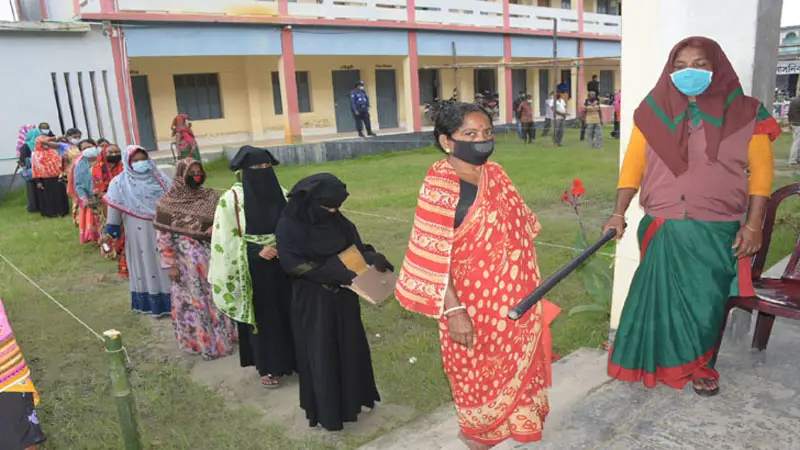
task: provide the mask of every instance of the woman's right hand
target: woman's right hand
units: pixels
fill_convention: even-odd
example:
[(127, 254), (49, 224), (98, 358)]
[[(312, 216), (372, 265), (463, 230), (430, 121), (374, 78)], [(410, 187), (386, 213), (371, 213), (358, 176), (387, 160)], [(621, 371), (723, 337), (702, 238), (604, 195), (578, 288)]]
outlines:
[(110, 234), (106, 233), (102, 233), (98, 242), (101, 246), (104, 244), (111, 242), (113, 238)]
[(461, 310), (447, 317), (449, 334), (451, 341), (464, 346), (470, 349), (472, 348), (474, 339), (474, 325), (467, 311)]
[(613, 214), (603, 226), (603, 235), (607, 234), (611, 230), (617, 230), (616, 239), (619, 240), (623, 237), (625, 230), (626, 224), (624, 216), (617, 214)]

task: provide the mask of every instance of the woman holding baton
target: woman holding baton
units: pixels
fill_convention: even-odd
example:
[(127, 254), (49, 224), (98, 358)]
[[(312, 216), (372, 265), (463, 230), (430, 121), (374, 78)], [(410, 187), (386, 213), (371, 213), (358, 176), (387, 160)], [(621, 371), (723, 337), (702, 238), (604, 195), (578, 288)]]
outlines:
[(447, 156), (430, 168), (422, 186), (408, 250), (396, 288), (396, 296), (405, 308), (438, 320), (444, 369), (450, 382), (458, 415), (461, 439), (473, 450), (485, 450), (509, 438), (522, 442), (540, 441), (545, 418), (549, 410), (546, 388), (550, 385), (551, 343), (549, 325), (560, 309), (543, 299), (516, 322), (508, 317), (510, 309), (538, 286), (541, 280), (533, 241), (542, 227), (501, 166), (488, 160), (494, 150), (492, 118), (477, 104), (446, 103), (435, 118), (435, 145)]

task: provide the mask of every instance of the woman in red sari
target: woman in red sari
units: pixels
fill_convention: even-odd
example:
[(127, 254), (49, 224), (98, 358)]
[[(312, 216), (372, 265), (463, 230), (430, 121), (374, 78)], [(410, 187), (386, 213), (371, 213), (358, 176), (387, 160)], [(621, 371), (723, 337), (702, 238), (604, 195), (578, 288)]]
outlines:
[(178, 159), (183, 159), (190, 158), (201, 162), (201, 158), (198, 144), (192, 129), (188, 114), (178, 114), (173, 120), (171, 128), (174, 141), (179, 152)]
[[(109, 143), (105, 143), (96, 164), (92, 169), (92, 180), (95, 197), (102, 203), (101, 210), (104, 218), (107, 210), (107, 205), (101, 201), (107, 191), (110, 181), (124, 170), (121, 161), (121, 150), (118, 146)], [(128, 277), (128, 270), (124, 251), (125, 245), (125, 235), (123, 230), (120, 235), (120, 238), (114, 240), (108, 244), (112, 247), (107, 254), (111, 259), (116, 258), (118, 262), (118, 274), (123, 277)]]
[(431, 167), (422, 187), (408, 250), (397, 284), (396, 295), (406, 309), (438, 319), (443, 365), (451, 385), (461, 430), (460, 437), (472, 450), (487, 449), (509, 438), (524, 442), (540, 441), (545, 418), (549, 410), (546, 389), (550, 384), (551, 342), (549, 324), (561, 310), (544, 299), (519, 321), (508, 320), (508, 311), (539, 285), (540, 277), (533, 240), (542, 227), (501, 166), (488, 160), (494, 149), (492, 120), (478, 105), (448, 102), (438, 113), (435, 123), (436, 146), (448, 156)]

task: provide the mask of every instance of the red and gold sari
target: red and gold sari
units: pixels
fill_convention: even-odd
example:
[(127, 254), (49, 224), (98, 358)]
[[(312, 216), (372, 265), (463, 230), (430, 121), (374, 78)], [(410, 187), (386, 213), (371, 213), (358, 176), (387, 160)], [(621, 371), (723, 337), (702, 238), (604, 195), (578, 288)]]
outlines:
[[(523, 200), (500, 165), (490, 162), (483, 167), (476, 200), (461, 225), (454, 230), (455, 213), (460, 190), (458, 177), (447, 161), (439, 161), (429, 171), (421, 191), (408, 251), (400, 273), (396, 294), (404, 308), (438, 319), (444, 369), (450, 381), (462, 433), (473, 441), (493, 446), (509, 438), (522, 442), (540, 441), (545, 418), (549, 411), (546, 389), (551, 383), (551, 339), (549, 325), (560, 309), (544, 299), (519, 321), (508, 320), (508, 311), (537, 287), (541, 280), (533, 241), (541, 228), (536, 217)], [(471, 350), (452, 342), (449, 336), (447, 320), (441, 316), (449, 278), (475, 326), (475, 344)]]
[[(94, 195), (100, 201), (107, 191), (110, 181), (123, 171), (123, 163), (110, 164), (107, 160), (107, 151), (108, 145), (104, 145), (103, 149), (98, 157), (96, 165), (92, 169), (92, 179)], [(125, 253), (125, 233), (123, 224), (123, 229), (118, 239), (114, 239), (110, 244), (111, 250), (106, 256), (117, 260), (118, 266), (118, 274), (123, 277), (127, 278), (129, 276)], [(103, 218), (107, 215), (107, 205), (102, 201), (101, 214)]]

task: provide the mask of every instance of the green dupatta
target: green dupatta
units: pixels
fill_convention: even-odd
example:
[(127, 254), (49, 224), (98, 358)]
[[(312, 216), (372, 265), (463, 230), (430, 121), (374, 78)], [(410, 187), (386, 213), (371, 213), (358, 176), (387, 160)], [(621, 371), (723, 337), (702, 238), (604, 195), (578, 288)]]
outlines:
[[(238, 181), (220, 199), (216, 208), (211, 245), (212, 249), (211, 253), (208, 280), (212, 287), (213, 301), (220, 311), (235, 321), (255, 325), (255, 318), (252, 303), (252, 285), (247, 258), (247, 242), (265, 246), (276, 247), (276, 239), (274, 234), (262, 235), (249, 235), (244, 233), (246, 226), (244, 210), (244, 200), (243, 185)], [(285, 197), (288, 192), (282, 187)]]

